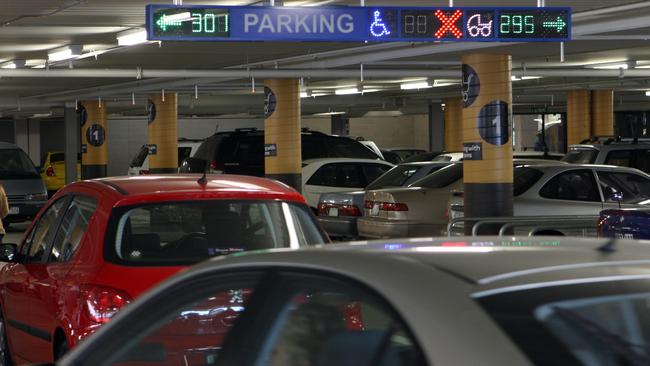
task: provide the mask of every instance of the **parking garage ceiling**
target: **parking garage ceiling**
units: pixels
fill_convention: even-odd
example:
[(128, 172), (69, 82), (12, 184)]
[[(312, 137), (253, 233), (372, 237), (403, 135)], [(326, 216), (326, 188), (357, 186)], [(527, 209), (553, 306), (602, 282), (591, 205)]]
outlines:
[[(564, 61), (558, 43), (392, 43), (388, 44), (287, 42), (277, 43), (155, 42), (130, 46), (118, 46), (116, 36), (120, 33), (144, 27), (146, 0), (4, 0), (0, 23), (0, 67), (7, 66), (16, 60), (25, 60), (26, 66), (18, 69), (0, 68), (0, 111), (4, 116), (58, 113), (64, 104), (79, 99), (103, 98), (111, 102), (111, 113), (142, 114), (145, 95), (165, 90), (180, 92), (179, 112), (183, 114), (260, 114), (262, 107), (261, 84), (264, 78), (285, 74), (302, 76), (305, 91), (312, 95), (325, 95), (303, 99), (303, 114), (342, 110), (352, 114), (376, 110), (402, 110), (406, 113), (425, 110), (428, 103), (459, 94), (460, 56), (467, 52), (486, 52), (509, 53), (513, 59), (513, 75), (519, 80), (513, 81), (513, 94), (516, 108), (562, 108), (565, 90), (577, 88), (614, 88), (619, 109), (640, 109), (647, 105), (645, 91), (650, 89), (650, 46), (647, 41), (650, 1), (546, 1), (545, 6), (571, 6), (573, 10), (573, 40), (564, 44)], [(82, 56), (76, 59), (44, 64), (49, 51), (68, 45), (83, 45)], [(283, 2), (288, 6), (359, 5), (359, 1), (330, 1), (302, 0)], [(402, 91), (399, 86), (404, 80), (435, 80), (436, 87), (424, 90)], [(361, 64), (363, 64), (363, 88), (372, 92), (350, 97), (334, 96), (334, 89), (359, 85), (362, 78)], [(194, 0), (192, 5), (258, 5), (262, 2)], [(494, 0), (490, 6), (535, 6), (537, 1)], [(448, 6), (450, 2), (413, 0), (401, 5), (424, 6)], [(453, 6), (486, 6), (485, 1), (455, 0)], [(395, 1), (365, 0), (366, 6), (392, 6)], [(171, 0), (157, 2), (173, 4)]]

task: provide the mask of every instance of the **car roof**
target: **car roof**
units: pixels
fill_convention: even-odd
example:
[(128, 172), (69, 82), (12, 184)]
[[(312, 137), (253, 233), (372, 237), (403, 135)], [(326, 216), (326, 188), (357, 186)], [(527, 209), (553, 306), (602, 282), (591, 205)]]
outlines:
[[(319, 247), (294, 250), (289, 249), (248, 252), (235, 257), (214, 259), (198, 266), (197, 270), (215, 265), (260, 266), (268, 268), (273, 266), (328, 270), (341, 275), (347, 275), (368, 281), (380, 288), (383, 276), (392, 276), (395, 271), (409, 271), (410, 267), (424, 265), (453, 276), (467, 285), (467, 290), (475, 297), (549, 285), (560, 285), (606, 277), (623, 273), (641, 272), (650, 280), (650, 241), (557, 237), (442, 237), (438, 238), (413, 238), (325, 245)], [(388, 264), (393, 271), (384, 271)]]
[(327, 163), (348, 162), (371, 163), (378, 163), (388, 165), (395, 165), (391, 163), (383, 160), (377, 159), (373, 159), (351, 158), (319, 158), (315, 159), (309, 159), (303, 161), (303, 166), (314, 164), (322, 163), (323, 164)]
[(403, 162), (396, 164), (399, 166), (444, 166), (454, 164), (452, 163), (456, 163), (452, 161), (435, 161), (429, 160), (427, 161)]
[(597, 169), (618, 170), (622, 171), (640, 173), (646, 175), (648, 174), (635, 168), (621, 166), (598, 164), (569, 164), (546, 163), (542, 164), (530, 164), (536, 168), (542, 170), (564, 170), (587, 169)]
[(298, 193), (286, 184), (273, 180), (259, 177), (222, 174), (207, 174), (206, 183), (203, 187), (198, 182), (201, 174), (170, 174), (164, 175), (125, 176), (95, 179), (88, 182), (101, 183), (116, 190), (124, 195), (154, 194), (184, 192), (209, 191), (254, 191), (262, 193), (289, 194), (294, 195)]

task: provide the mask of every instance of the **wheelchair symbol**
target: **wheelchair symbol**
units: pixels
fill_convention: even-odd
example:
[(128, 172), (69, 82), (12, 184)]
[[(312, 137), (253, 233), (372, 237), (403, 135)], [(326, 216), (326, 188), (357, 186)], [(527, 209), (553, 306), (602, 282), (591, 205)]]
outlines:
[(486, 23), (481, 23), (481, 14), (475, 14), (468, 19), (467, 24), (468, 33), (473, 37), (478, 37), (479, 35), (483, 37), (490, 37), (492, 33), (492, 25), (493, 21), (491, 20)]
[(376, 37), (382, 37), (386, 35), (390, 35), (391, 33), (387, 26), (383, 22), (380, 11), (378, 11), (378, 10), (374, 12), (374, 20), (370, 27), (370, 31), (373, 36)]

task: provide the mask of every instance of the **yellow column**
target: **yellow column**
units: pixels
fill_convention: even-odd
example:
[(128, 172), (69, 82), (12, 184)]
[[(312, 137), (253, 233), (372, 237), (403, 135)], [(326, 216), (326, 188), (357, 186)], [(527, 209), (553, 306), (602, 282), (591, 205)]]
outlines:
[(462, 151), (463, 147), (463, 123), (462, 110), (463, 106), (461, 98), (448, 98), (444, 100), (445, 105), (444, 116), (444, 151), (457, 152)]
[(591, 93), (591, 122), (592, 120), (591, 129), (591, 136), (614, 136), (614, 113), (613, 90), (593, 90)]
[[(463, 82), (462, 89), (463, 110), (464, 172), (465, 217), (493, 217), (513, 215), (513, 171), (512, 148), (512, 106), (511, 55), (487, 54), (469, 54), (462, 57)], [(485, 227), (481, 234), (494, 233), (495, 227)], [(466, 231), (471, 232), (471, 225), (466, 225)]]
[(178, 170), (178, 138), (177, 115), (177, 93), (165, 93), (163, 98), (163, 94), (153, 94), (149, 96), (148, 107), (148, 143), (150, 147), (149, 162), (150, 172), (154, 174), (167, 173), (176, 173)]
[(107, 176), (108, 149), (107, 138), (108, 138), (107, 123), (107, 110), (105, 101), (81, 101), (78, 106), (81, 126), (81, 148), (82, 152), (81, 165), (81, 175), (82, 179), (91, 179), (103, 177)]
[(281, 181), (301, 192), (301, 172), (302, 168), (301, 141), (301, 113), (299, 79), (269, 79), (264, 81), (265, 87), (265, 130), (264, 134), (265, 148), (265, 173), (267, 177)]
[(579, 143), (584, 140), (589, 139), (591, 135), (591, 105), (590, 92), (587, 90), (572, 90), (567, 92), (567, 143), (570, 145)]

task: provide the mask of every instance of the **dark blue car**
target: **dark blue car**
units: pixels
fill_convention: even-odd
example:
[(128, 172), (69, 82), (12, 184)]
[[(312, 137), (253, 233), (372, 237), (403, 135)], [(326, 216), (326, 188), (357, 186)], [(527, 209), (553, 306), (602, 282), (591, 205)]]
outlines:
[(629, 209), (610, 209), (601, 211), (598, 223), (598, 232), (601, 237), (621, 238), (632, 239), (650, 239), (650, 208), (639, 209), (631, 208)]

